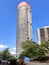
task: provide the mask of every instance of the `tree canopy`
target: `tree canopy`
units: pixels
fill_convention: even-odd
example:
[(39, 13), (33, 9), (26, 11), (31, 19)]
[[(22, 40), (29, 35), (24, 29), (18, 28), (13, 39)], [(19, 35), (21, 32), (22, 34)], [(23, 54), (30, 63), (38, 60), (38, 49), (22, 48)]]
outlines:
[(10, 53), (8, 48), (6, 48), (6, 49), (0, 52), (0, 58), (2, 58), (2, 60), (6, 60), (17, 59)]
[(22, 44), (22, 48), (25, 50), (21, 53), (21, 57), (24, 56), (26, 56), (32, 58), (41, 58), (45, 56), (45, 53), (49, 53), (49, 41), (47, 41), (44, 43), (40, 45), (39, 45), (32, 41), (26, 40), (28, 41), (24, 41)]

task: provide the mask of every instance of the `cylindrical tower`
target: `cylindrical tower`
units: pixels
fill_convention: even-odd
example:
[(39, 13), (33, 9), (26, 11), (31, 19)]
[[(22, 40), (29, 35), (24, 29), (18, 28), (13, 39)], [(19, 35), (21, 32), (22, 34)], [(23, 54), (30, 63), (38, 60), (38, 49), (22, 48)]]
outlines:
[(17, 55), (19, 55), (22, 51), (23, 50), (21, 46), (21, 43), (24, 41), (28, 40), (32, 40), (32, 20), (31, 9), (30, 5), (26, 2), (21, 2), (18, 6), (18, 22), (17, 33), (17, 37), (16, 50)]

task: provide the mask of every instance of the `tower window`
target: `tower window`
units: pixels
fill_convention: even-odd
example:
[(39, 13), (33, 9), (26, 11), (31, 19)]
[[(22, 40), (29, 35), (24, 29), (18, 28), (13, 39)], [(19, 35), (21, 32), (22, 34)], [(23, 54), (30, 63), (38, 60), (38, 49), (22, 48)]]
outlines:
[(27, 10), (29, 9), (27, 8), (26, 8)]
[(31, 11), (32, 10), (28, 11), (31, 12)]
[(32, 23), (29, 24), (32, 25)]
[(29, 23), (28, 20), (27, 23)]
[(32, 39), (31, 38), (31, 40), (32, 40)]
[(29, 37), (26, 38), (29, 39)]

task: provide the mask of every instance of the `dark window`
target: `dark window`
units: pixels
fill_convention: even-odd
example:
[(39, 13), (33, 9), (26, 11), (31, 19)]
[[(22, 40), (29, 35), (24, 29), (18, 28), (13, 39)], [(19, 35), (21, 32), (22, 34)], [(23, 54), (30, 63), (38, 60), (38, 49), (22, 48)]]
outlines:
[(28, 20), (27, 23), (29, 23)]
[(29, 37), (26, 38), (29, 39)]
[(31, 11), (32, 10), (28, 11), (31, 12)]
[(32, 23), (29, 24), (32, 25)]
[(41, 36), (45, 36), (45, 34), (44, 29), (40, 29), (40, 34)]
[(49, 28), (47, 28), (48, 33), (49, 35)]
[(26, 8), (27, 10), (29, 9), (27, 8)]
[(31, 38), (31, 40), (32, 40), (32, 39)]
[(49, 38), (49, 28), (47, 28), (48, 36)]

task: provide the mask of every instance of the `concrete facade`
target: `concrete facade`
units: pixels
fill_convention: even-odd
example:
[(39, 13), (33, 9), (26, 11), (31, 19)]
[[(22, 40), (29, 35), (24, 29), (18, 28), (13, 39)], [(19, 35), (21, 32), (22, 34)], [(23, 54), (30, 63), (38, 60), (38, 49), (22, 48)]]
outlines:
[(28, 40), (32, 40), (32, 20), (31, 9), (30, 5), (26, 2), (21, 2), (18, 6), (18, 20), (17, 33), (17, 37), (16, 50), (17, 55), (19, 55), (22, 51), (23, 50), (21, 46), (21, 43), (24, 41)]
[(45, 27), (38, 29), (37, 28), (38, 36), (38, 42), (39, 44), (43, 43), (49, 39), (49, 26), (45, 26)]
[(49, 63), (34, 63), (31, 62), (27, 63), (27, 65), (49, 65)]

